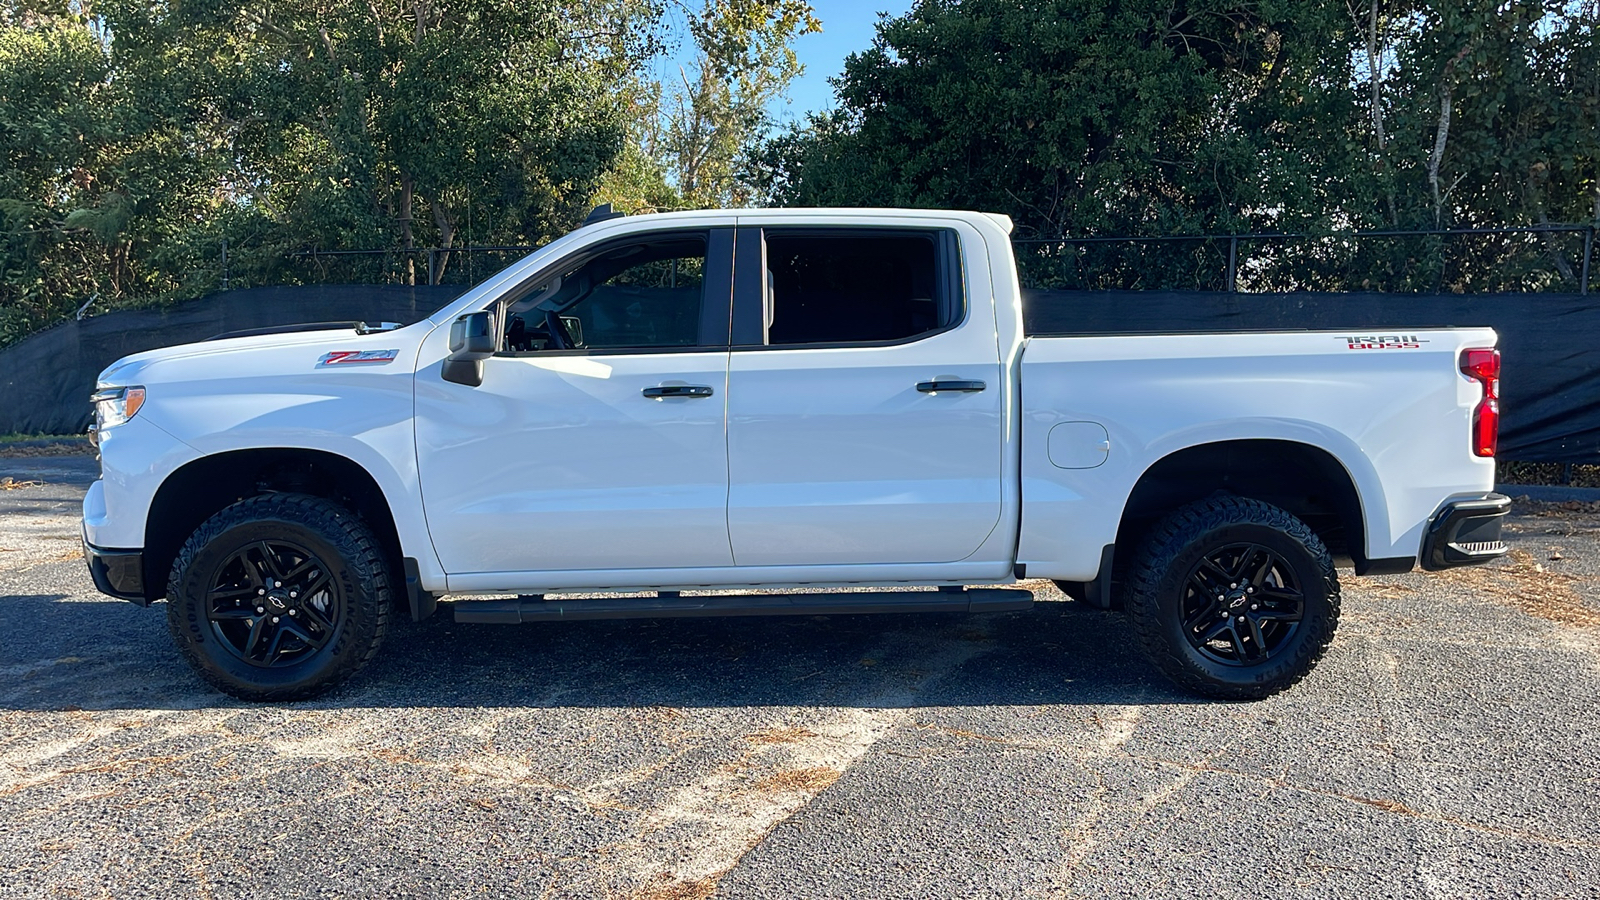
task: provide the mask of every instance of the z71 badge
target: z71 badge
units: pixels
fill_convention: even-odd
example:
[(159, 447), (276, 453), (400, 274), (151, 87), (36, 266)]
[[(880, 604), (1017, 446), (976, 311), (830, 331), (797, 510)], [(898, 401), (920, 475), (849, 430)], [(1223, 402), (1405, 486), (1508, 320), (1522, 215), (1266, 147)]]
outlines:
[(348, 365), (386, 364), (395, 360), (399, 349), (387, 349), (385, 350), (367, 350), (361, 351), (349, 350), (328, 352), (321, 357), (318, 363), (318, 367), (340, 366)]
[(1419, 349), (1422, 343), (1428, 343), (1426, 339), (1420, 339), (1414, 335), (1377, 335), (1373, 336), (1341, 336), (1336, 339), (1347, 342), (1347, 350)]

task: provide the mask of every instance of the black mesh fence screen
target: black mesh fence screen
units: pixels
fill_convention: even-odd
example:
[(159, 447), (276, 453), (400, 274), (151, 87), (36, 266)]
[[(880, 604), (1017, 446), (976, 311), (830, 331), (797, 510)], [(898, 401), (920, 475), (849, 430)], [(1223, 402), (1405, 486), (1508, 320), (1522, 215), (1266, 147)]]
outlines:
[(464, 291), (464, 286), (330, 285), (325, 286), (269, 287), (225, 292), (169, 309), (120, 311), (56, 326), (0, 351), (0, 433), (66, 434), (84, 431), (90, 419), (88, 398), (99, 372), (123, 356), (152, 349), (204, 340), (225, 332), (291, 324), (335, 321), (398, 322), (405, 325), (423, 319)]
[[(1600, 329), (1600, 305), (1592, 296), (1552, 293), (1466, 294), (1416, 294), (1287, 292), (1027, 290), (1024, 311), (1028, 333), (1093, 335), (1120, 332), (1216, 332), (1269, 329), (1384, 331), (1447, 326), (1491, 326), (1499, 332), (1504, 357), (1502, 459), (1600, 464)], [(51, 328), (0, 352), (0, 433), (70, 433), (82, 431), (90, 420), (87, 399), (98, 373), (119, 358), (145, 350), (202, 340), (227, 331), (319, 321), (417, 322), (460, 294), (465, 286), (332, 285), (258, 288), (222, 293), (172, 309), (116, 312)]]
[(1503, 359), (1500, 458), (1509, 460), (1600, 464), (1600, 302), (1595, 295), (1544, 293), (1480, 294), (1274, 293), (1024, 290), (1024, 315), (1028, 333), (1088, 335), (1124, 332), (1215, 333), (1270, 329), (1341, 330), (1363, 333), (1455, 326), (1490, 326), (1498, 332)]

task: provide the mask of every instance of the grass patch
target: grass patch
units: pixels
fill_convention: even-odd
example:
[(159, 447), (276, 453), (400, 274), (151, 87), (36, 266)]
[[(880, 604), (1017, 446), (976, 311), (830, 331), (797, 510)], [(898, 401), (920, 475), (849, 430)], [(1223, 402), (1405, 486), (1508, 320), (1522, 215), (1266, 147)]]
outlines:
[(87, 441), (58, 440), (45, 443), (36, 443), (30, 442), (22, 443), (0, 444), (0, 458), (27, 458), (73, 456), (92, 456), (95, 451), (93, 446)]
[(632, 900), (706, 900), (714, 895), (717, 885), (716, 877), (687, 882), (675, 882), (665, 885), (648, 887), (631, 895)]
[(812, 794), (819, 792), (834, 783), (843, 774), (837, 770), (826, 767), (813, 767), (782, 772), (762, 780), (755, 785), (755, 789), (762, 792), (788, 793), (793, 792)]
[(816, 733), (799, 726), (769, 728), (746, 735), (745, 739), (756, 745), (772, 745), (793, 743), (817, 736)]
[(1570, 471), (1570, 481), (1563, 483), (1564, 464), (1508, 461), (1499, 461), (1498, 466), (1497, 481), (1510, 484), (1585, 487), (1600, 487), (1600, 465), (1572, 464)]
[(69, 443), (80, 442), (87, 443), (87, 436), (83, 434), (69, 434), (65, 435), (36, 433), (12, 433), (10, 434), (0, 434), (0, 446), (24, 442), (48, 442)]

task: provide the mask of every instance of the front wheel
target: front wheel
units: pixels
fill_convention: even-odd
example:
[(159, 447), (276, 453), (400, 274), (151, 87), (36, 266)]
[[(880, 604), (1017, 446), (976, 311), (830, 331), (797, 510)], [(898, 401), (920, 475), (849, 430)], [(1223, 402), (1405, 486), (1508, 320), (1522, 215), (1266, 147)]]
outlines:
[(1332, 641), (1341, 598), (1331, 556), (1318, 536), (1301, 520), (1281, 509), (1259, 501), (1221, 495), (1181, 508), (1160, 522), (1145, 540), (1130, 580), (1127, 609), (1146, 654), (1179, 686), (1202, 695), (1224, 699), (1259, 699), (1284, 690), (1307, 675)]
[(168, 624), (185, 657), (205, 680), (225, 693), (244, 700), (297, 700), (318, 696), (352, 675), (373, 656), (383, 637), (392, 603), (389, 567), (376, 536), (359, 517), (329, 500), (304, 494), (276, 493), (244, 499), (213, 515), (192, 534), (175, 559), (168, 587)]

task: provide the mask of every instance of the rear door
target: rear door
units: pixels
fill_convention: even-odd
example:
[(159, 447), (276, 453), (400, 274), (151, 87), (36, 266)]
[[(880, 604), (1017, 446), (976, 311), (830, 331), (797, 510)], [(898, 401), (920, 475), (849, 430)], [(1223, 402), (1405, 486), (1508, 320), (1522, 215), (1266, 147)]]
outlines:
[(741, 218), (736, 256), (735, 308), (728, 391), (729, 528), (735, 560), (739, 566), (938, 563), (966, 560), (980, 547), (999, 521), (1002, 503), (1003, 375), (992, 316), (986, 305), (973, 308), (963, 286), (960, 239), (953, 229), (748, 227)]

